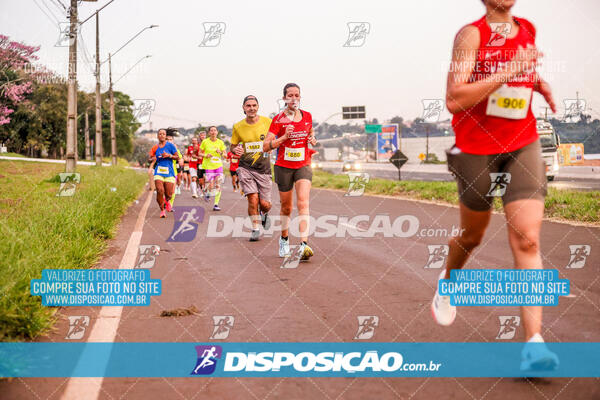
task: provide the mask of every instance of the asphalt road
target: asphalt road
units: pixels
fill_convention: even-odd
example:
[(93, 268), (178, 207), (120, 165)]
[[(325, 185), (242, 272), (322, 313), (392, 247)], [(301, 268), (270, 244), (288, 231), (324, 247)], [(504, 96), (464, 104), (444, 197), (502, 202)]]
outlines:
[[(495, 342), (500, 328), (499, 316), (519, 315), (518, 307), (459, 307), (457, 320), (450, 328), (435, 325), (430, 314), (430, 306), (439, 269), (425, 268), (429, 257), (428, 245), (444, 245), (453, 227), (458, 226), (458, 212), (454, 207), (375, 196), (347, 197), (337, 191), (313, 190), (311, 194), (311, 214), (316, 217), (368, 215), (371, 222), (376, 215), (414, 216), (418, 222), (418, 232), (415, 236), (357, 238), (347, 234), (340, 237), (310, 237), (309, 242), (315, 251), (315, 257), (293, 269), (281, 269), (282, 260), (277, 256), (277, 232), (251, 244), (246, 237), (207, 237), (211, 219), (246, 216), (246, 200), (227, 185), (221, 201), (222, 212), (213, 212), (205, 201), (192, 199), (188, 191), (177, 197), (175, 206), (201, 206), (205, 211), (195, 239), (190, 242), (166, 242), (173, 228), (174, 216), (159, 220), (158, 205), (151, 199), (146, 217), (136, 222), (150, 193), (146, 192), (129, 208), (114, 239), (97, 267), (112, 268), (118, 267), (134, 230), (141, 229), (141, 245), (159, 245), (161, 250), (151, 271), (152, 277), (163, 280), (162, 296), (154, 297), (149, 307), (124, 307), (119, 317), (109, 314), (99, 315), (99, 307), (70, 307), (61, 309), (55, 331), (37, 340), (63, 342), (68, 331), (68, 316), (90, 316), (90, 325), (80, 341), (97, 340), (96, 327), (108, 322), (117, 324), (115, 342), (208, 342), (214, 331), (213, 316), (234, 316), (234, 323), (227, 338), (216, 342), (353, 342), (357, 333), (359, 316), (378, 316), (379, 322), (371, 341), (386, 342)], [(99, 386), (98, 399), (308, 399), (396, 399), (585, 399), (600, 398), (600, 380), (572, 378), (540, 379), (490, 378), (350, 378), (107, 378), (103, 379), (27, 378), (0, 382), (1, 399), (62, 399), (67, 387), (80, 385), (80, 395), (71, 398), (86, 398), (95, 382)], [(572, 297), (561, 297), (559, 306), (545, 308), (543, 334), (548, 342), (600, 342), (600, 285), (598, 274), (600, 228), (543, 221), (541, 244), (545, 267), (559, 269), (561, 277), (570, 279)], [(483, 242), (467, 264), (467, 268), (512, 266), (503, 215), (494, 214)], [(582, 269), (565, 269), (570, 257), (569, 245), (589, 244), (593, 251)], [(188, 309), (194, 306), (198, 313), (186, 316), (160, 317), (164, 310)], [(513, 341), (523, 341), (523, 328), (518, 326)], [(278, 195), (274, 192), (274, 215), (279, 211)], [(443, 233), (427, 236), (427, 228), (439, 229)], [(348, 230), (355, 226), (349, 222), (340, 222)], [(355, 228), (365, 231), (369, 224), (362, 223)], [(291, 237), (292, 245), (298, 244), (298, 238)]]

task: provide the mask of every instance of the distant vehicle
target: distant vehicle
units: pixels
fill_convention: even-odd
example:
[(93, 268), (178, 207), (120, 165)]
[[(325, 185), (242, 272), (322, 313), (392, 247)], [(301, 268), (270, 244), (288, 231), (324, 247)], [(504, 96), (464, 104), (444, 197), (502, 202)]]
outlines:
[(321, 169), (323, 165), (322, 164), (321, 162), (317, 161), (313, 161), (311, 164), (312, 169)]
[(559, 170), (558, 149), (560, 142), (560, 138), (551, 124), (547, 121), (543, 119), (538, 119), (536, 122), (537, 131), (540, 138), (542, 157), (545, 163), (545, 170), (547, 179), (551, 182), (555, 177)]
[(347, 159), (342, 161), (342, 172), (358, 171), (362, 171), (362, 166), (358, 160), (351, 160)]

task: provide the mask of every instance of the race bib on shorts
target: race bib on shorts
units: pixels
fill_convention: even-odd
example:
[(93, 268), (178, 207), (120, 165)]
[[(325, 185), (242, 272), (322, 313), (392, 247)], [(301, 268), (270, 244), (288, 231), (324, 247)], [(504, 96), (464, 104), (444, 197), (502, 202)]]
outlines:
[(245, 152), (247, 153), (251, 153), (262, 152), (263, 150), (263, 142), (259, 141), (257, 142), (249, 142), (245, 143)]
[(184, 167), (184, 171), (188, 171), (189, 170), (189, 166), (185, 165)]
[(532, 92), (532, 88), (518, 87), (510, 87), (506, 85), (503, 85), (488, 97), (488, 101), (486, 111), (486, 115), (500, 117), (510, 119), (524, 119), (527, 115)]
[(158, 174), (163, 174), (168, 175), (169, 173), (169, 168), (165, 166), (158, 166), (157, 171)]
[(284, 160), (289, 161), (304, 161), (305, 159), (305, 149), (304, 147), (298, 148), (290, 148), (286, 147), (285, 149)]

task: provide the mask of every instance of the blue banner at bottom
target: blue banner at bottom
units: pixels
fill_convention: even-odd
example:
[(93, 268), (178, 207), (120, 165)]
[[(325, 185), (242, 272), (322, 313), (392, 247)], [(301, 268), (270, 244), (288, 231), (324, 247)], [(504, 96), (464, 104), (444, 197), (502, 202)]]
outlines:
[(7, 377), (600, 377), (600, 372), (596, 361), (600, 359), (600, 343), (380, 343), (233, 343), (221, 342), (217, 343), (0, 343), (0, 377)]

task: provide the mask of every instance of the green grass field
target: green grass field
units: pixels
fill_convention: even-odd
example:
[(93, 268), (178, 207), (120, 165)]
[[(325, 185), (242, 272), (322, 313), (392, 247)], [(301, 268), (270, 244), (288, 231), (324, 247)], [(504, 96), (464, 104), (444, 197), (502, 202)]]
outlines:
[(30, 297), (29, 285), (31, 279), (40, 278), (42, 269), (89, 268), (97, 262), (107, 244), (106, 240), (112, 237), (122, 214), (141, 192), (147, 179), (147, 174), (124, 168), (78, 166), (78, 171), (81, 175), (81, 181), (73, 197), (56, 197), (59, 185), (57, 174), (64, 171), (64, 165), (0, 160), (0, 234), (3, 239), (0, 243), (0, 341), (16, 340), (33, 338), (51, 327), (56, 308), (42, 307), (40, 297)]
[[(549, 187), (545, 203), (545, 217), (554, 218), (570, 221), (600, 224), (600, 191), (590, 191), (560, 190)], [(371, 178), (365, 189), (365, 194), (374, 194), (396, 196), (402, 196), (417, 199), (435, 201), (452, 204), (458, 204), (458, 197), (457, 186), (455, 182), (398, 181), (376, 178)], [(322, 171), (314, 171), (313, 180), (313, 187), (347, 190), (348, 186), (348, 177), (344, 175), (336, 175)], [(502, 204), (500, 199), (496, 199), (494, 204), (496, 211), (502, 211)]]

